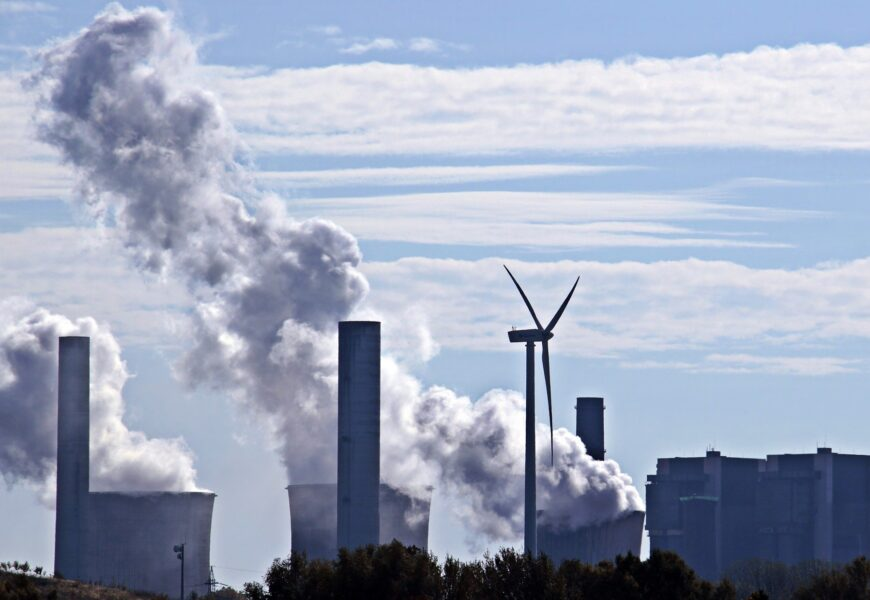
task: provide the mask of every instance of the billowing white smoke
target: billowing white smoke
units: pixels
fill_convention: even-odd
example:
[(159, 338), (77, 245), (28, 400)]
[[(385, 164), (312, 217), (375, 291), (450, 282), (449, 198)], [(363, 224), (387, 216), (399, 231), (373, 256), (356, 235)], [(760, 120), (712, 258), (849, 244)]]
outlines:
[(180, 439), (148, 439), (143, 433), (129, 430), (122, 421), (125, 407), (121, 390), (129, 377), (118, 344), (107, 327), (90, 318), (73, 321), (18, 299), (0, 301), (0, 470), (8, 485), (23, 481), (37, 486), (43, 501), (50, 506), (54, 503), (57, 400), (57, 352), (59, 336), (82, 335), (91, 337), (91, 490), (144, 491), (166, 490), (179, 491), (196, 489), (192, 453)]
[[(361, 256), (354, 238), (333, 224), (322, 220), (295, 221), (288, 217), (277, 199), (264, 197), (246, 185), (245, 169), (236, 159), (241, 147), (214, 97), (188, 83), (195, 79), (196, 49), (165, 13), (154, 9), (125, 10), (112, 5), (81, 33), (45, 52), (42, 69), (32, 80), (42, 98), (37, 119), (42, 139), (57, 147), (79, 175), (81, 197), (94, 212), (108, 221), (143, 271), (181, 279), (197, 300), (191, 326), (192, 347), (176, 367), (180, 378), (192, 385), (207, 385), (226, 390), (270, 427), (292, 482), (330, 481), (335, 473), (336, 322), (351, 315), (367, 293), (367, 282), (357, 269)], [(423, 391), (417, 381), (388, 358), (384, 363), (382, 449), (383, 476), (388, 483), (412, 493), (434, 483), (461, 497), (469, 525), (496, 539), (516, 538), (521, 530), (522, 491), (516, 477), (522, 470), (523, 399), (512, 393), (492, 392), (474, 404), (441, 387)], [(541, 469), (541, 495), (554, 519), (565, 522), (570, 514), (582, 514), (585, 520), (598, 520), (641, 505), (637, 493), (614, 463), (594, 464), (575, 437), (559, 431), (556, 470)]]
[(316, 481), (335, 467), (334, 403), (334, 344), (331, 340), (338, 319), (347, 317), (367, 291), (366, 281), (354, 268), (361, 258), (355, 239), (331, 223), (317, 220), (297, 222), (287, 218), (279, 201), (260, 199), (256, 215), (233, 193), (256, 197), (245, 185), (243, 169), (234, 158), (240, 147), (217, 102), (206, 92), (180, 83), (195, 61), (195, 48), (164, 13), (149, 8), (130, 12), (113, 5), (83, 32), (46, 52), (42, 71), (34, 78), (44, 100), (37, 118), (42, 138), (55, 146), (80, 175), (82, 197), (95, 212), (111, 222), (140, 269), (184, 281), (198, 301), (192, 321), (193, 347), (176, 369), (183, 381), (229, 390), (241, 403), (265, 417), (295, 482)]
[[(388, 481), (401, 482), (405, 490), (413, 493), (436, 481), (444, 487), (443, 491), (458, 499), (456, 507), (465, 522), (491, 539), (506, 540), (520, 538), (523, 530), (523, 474), (525, 443), (525, 398), (515, 391), (492, 390), (475, 402), (439, 385), (423, 390), (418, 380), (406, 373), (392, 360), (385, 359), (382, 366), (382, 473)], [(579, 438), (561, 427), (554, 432), (555, 464), (551, 466), (548, 426), (537, 424), (538, 500), (546, 522), (558, 526), (574, 527), (615, 517), (625, 511), (642, 509), (642, 502), (629, 477), (622, 473), (614, 460), (595, 461), (587, 453)]]

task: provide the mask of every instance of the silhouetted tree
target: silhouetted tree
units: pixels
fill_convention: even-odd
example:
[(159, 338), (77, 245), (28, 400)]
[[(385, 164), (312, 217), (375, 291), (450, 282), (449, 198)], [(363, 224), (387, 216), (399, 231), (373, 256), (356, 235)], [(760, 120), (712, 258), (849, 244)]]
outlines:
[(863, 555), (840, 569), (830, 569), (816, 576), (806, 585), (797, 590), (794, 595), (794, 600), (870, 600), (870, 562)]
[(449, 556), (444, 563), (440, 600), (472, 600), (481, 596), (485, 578), (484, 571), (479, 562), (463, 563)]
[(243, 587), (243, 594), (250, 600), (265, 600), (271, 596), (271, 594), (267, 594), (264, 589), (262, 584), (255, 582), (246, 582)]
[(798, 589), (807, 584), (816, 576), (828, 572), (831, 568), (831, 564), (821, 561), (807, 561), (792, 565), (787, 565), (783, 563), (758, 559), (750, 559), (736, 562), (725, 571), (724, 576), (734, 583), (739, 597), (744, 598), (756, 591), (763, 591), (769, 600), (790, 600)]
[(806, 584), (794, 593), (794, 600), (825, 599), (870, 600), (870, 563), (862, 558), (840, 569), (820, 568), (818, 564), (789, 567), (773, 564), (754, 563), (735, 570), (738, 585), (727, 579), (714, 583), (700, 579), (676, 553), (654, 551), (645, 562), (630, 554), (594, 565), (565, 560), (557, 569), (546, 556), (534, 557), (507, 548), (477, 561), (464, 562), (448, 557), (442, 566), (430, 553), (395, 542), (390, 544), (340, 551), (334, 561), (309, 560), (303, 554), (292, 554), (284, 560), (274, 560), (262, 583), (247, 583), (243, 592), (249, 600), (335, 600), (373, 598), (388, 600), (599, 600), (774, 600), (767, 590), (757, 587), (745, 593), (739, 591), (739, 586), (764, 585), (782, 592), (795, 580)]

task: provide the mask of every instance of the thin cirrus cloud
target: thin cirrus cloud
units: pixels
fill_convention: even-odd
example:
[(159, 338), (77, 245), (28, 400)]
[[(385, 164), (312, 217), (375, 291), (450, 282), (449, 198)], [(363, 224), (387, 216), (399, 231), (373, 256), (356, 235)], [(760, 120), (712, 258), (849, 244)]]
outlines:
[(12, 14), (31, 13), (48, 12), (56, 10), (56, 6), (43, 2), (35, 1), (13, 0), (0, 0), (0, 14)]
[[(555, 310), (575, 277), (582, 278), (571, 308), (560, 323), (560, 351), (570, 355), (616, 360), (624, 367), (700, 371), (828, 375), (866, 369), (866, 362), (849, 353), (847, 341), (868, 342), (870, 332), (870, 258), (793, 270), (753, 268), (728, 261), (687, 260), (638, 262), (559, 261), (551, 263), (507, 262), (540, 311)], [(448, 349), (491, 351), (506, 350), (503, 330), (511, 325), (523, 326), (527, 318), (502, 268), (502, 258), (471, 261), (413, 257), (390, 262), (363, 263), (373, 291), (369, 300), (383, 312), (412, 307), (440, 326), (433, 341)], [(456, 290), (462, 290), (462, 303), (455, 302)]]
[(262, 171), (255, 174), (258, 181), (273, 187), (296, 188), (311, 188), (357, 186), (445, 185), (478, 182), (529, 179), (551, 177), (582, 176), (643, 169), (637, 166), (562, 164), (506, 164), (498, 165), (424, 166), (402, 167), (379, 167), (293, 171)]
[(74, 181), (70, 170), (54, 161), (48, 160), (8, 160), (0, 157), (0, 171), (3, 175), (3, 183), (0, 187), (0, 201), (7, 200), (38, 199), (64, 199), (69, 198)]
[(694, 373), (767, 374), (816, 376), (835, 375), (858, 372), (867, 365), (860, 359), (831, 356), (770, 356), (746, 354), (711, 354), (695, 362), (643, 360), (633, 361), (623, 361), (619, 363), (620, 368), (637, 369), (659, 369), (688, 371)]
[(626, 150), (663, 147), (708, 148), (753, 148), (787, 150), (861, 150), (870, 148), (870, 105), (853, 100), (870, 95), (870, 46), (843, 47), (832, 44), (803, 44), (789, 48), (760, 47), (748, 52), (667, 59), (639, 57), (608, 62), (585, 60), (500, 67), (452, 68), (371, 62), (302, 69), (259, 70), (207, 67), (203, 71), (248, 142), (260, 153), (359, 155), (408, 153), (458, 155), (535, 151), (565, 152)]
[(34, 198), (68, 198), (73, 181), (69, 169), (61, 165), (55, 152), (36, 140), (32, 122), (35, 100), (31, 94), (23, 88), (22, 83), (27, 74), (14, 70), (0, 71), (0, 173), (2, 177), (0, 188), (0, 201)]
[(22, 82), (27, 75), (21, 71), (7, 70), (0, 72), (0, 159), (17, 160), (26, 158), (43, 157), (54, 153), (49, 153), (45, 146), (35, 141), (35, 133), (30, 125), (35, 103), (34, 97), (23, 89)]
[(291, 202), (293, 212), (300, 216), (322, 216), (333, 220), (364, 240), (474, 246), (502, 246), (507, 243), (517, 246), (568, 249), (599, 247), (652, 247), (783, 248), (789, 245), (773, 240), (759, 239), (754, 232), (730, 232), (702, 231), (688, 225), (696, 223), (779, 221), (820, 217), (816, 212), (749, 206), (708, 201), (699, 195), (602, 192), (564, 192), (463, 191), (334, 198), (298, 199)]
[[(430, 54), (441, 54), (448, 50), (469, 50), (467, 45), (450, 42), (428, 37), (414, 37), (406, 40), (402, 40), (384, 36), (369, 37), (355, 36), (345, 36), (342, 27), (335, 24), (313, 25), (305, 28), (302, 37), (316, 36), (324, 39), (330, 44), (339, 48), (340, 53), (352, 55), (361, 55), (373, 52), (381, 52), (397, 50), (406, 50), (413, 53)], [(297, 36), (296, 43), (300, 43), (301, 39)]]
[(863, 361), (859, 359), (850, 359), (827, 356), (762, 356), (747, 354), (711, 354), (706, 357), (706, 363), (713, 368), (721, 371), (745, 373), (760, 372), (770, 372), (780, 374), (826, 375), (856, 372)]
[[(414, 53), (431, 54), (437, 54), (442, 53), (449, 49), (460, 50), (467, 50), (468, 46), (427, 37), (417, 37), (404, 41), (386, 37), (377, 37), (373, 38), (357, 38), (349, 45), (338, 50), (345, 54), (360, 55), (375, 51), (386, 51), (403, 49)], [(342, 40), (339, 38), (330, 38), (334, 43)]]
[[(561, 261), (548, 263), (511, 261), (507, 263), (525, 287), (537, 309), (549, 314), (558, 306), (576, 276), (582, 277), (571, 307), (560, 322), (559, 351), (567, 355), (618, 361), (622, 367), (707, 372), (769, 373), (822, 376), (866, 370), (867, 362), (847, 349), (870, 339), (870, 257), (836, 264), (823, 264), (801, 269), (754, 268), (732, 262), (692, 259), (650, 262)], [(127, 266), (114, 238), (95, 229), (53, 228), (0, 234), (0, 255), (16, 260), (16, 271), (0, 272), (0, 297), (23, 294), (54, 310), (77, 316), (94, 312), (113, 324), (125, 343), (171, 346), (182, 340), (192, 299), (182, 286), (167, 281), (144, 280)], [(505, 351), (504, 328), (525, 325), (528, 318), (501, 266), (504, 259), (460, 260), (411, 257), (389, 262), (363, 262), (362, 268), (373, 290), (359, 314), (416, 314), (414, 321), (440, 324), (428, 343), (450, 350)]]
[[(230, 117), (256, 155), (299, 154), (357, 156), (410, 153), (450, 156), (520, 152), (592, 152), (666, 147), (759, 148), (786, 150), (845, 150), (870, 148), (870, 105), (853, 99), (870, 96), (870, 46), (803, 45), (785, 49), (762, 47), (750, 52), (671, 59), (638, 58), (607, 63), (591, 60), (547, 64), (457, 69), (378, 63), (278, 70), (246, 67), (208, 66), (200, 70), (209, 87), (217, 92)], [(17, 160), (46, 152), (34, 142), (28, 128), (33, 102), (20, 87), (21, 72), (0, 71), (0, 157)]]
[(306, 29), (312, 33), (325, 36), (332, 37), (336, 36), (341, 35), (342, 31), (341, 27), (337, 25), (333, 24), (328, 24), (326, 25), (318, 25), (310, 26)]
[(12, 296), (25, 296), (54, 311), (76, 318), (94, 314), (99, 316), (101, 321), (110, 322), (122, 341), (161, 347), (177, 344), (176, 334), (184, 334), (186, 325), (185, 311), (189, 311), (192, 301), (184, 287), (171, 280), (144, 279), (127, 266), (124, 250), (108, 229), (58, 227), (54, 228), (34, 228), (0, 234), (0, 256), (5, 264), (15, 264), (15, 269), (0, 269), (0, 299)]
[(382, 37), (378, 37), (369, 40), (356, 42), (340, 50), (342, 53), (355, 55), (359, 55), (374, 51), (380, 51), (393, 50), (399, 48), (399, 42), (391, 38)]
[(436, 53), (442, 51), (442, 44), (440, 41), (430, 38), (424, 37), (412, 38), (408, 43), (408, 49), (415, 52), (430, 53)]

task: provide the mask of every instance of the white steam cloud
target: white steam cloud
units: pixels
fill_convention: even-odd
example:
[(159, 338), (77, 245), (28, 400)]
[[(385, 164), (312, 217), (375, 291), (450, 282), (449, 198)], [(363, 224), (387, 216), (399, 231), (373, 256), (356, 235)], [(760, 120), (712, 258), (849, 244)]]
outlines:
[[(457, 499), (456, 508), (465, 523), (492, 540), (509, 540), (521, 537), (523, 530), (523, 491), (525, 400), (518, 392), (493, 389), (475, 402), (444, 387), (435, 386), (424, 390), (417, 380), (402, 370), (394, 361), (387, 359), (382, 364), (382, 407), (381, 468), (383, 477), (412, 493), (433, 482), (438, 482), (446, 493)], [(547, 426), (539, 423), (537, 427), (537, 491), (540, 508), (544, 510), (544, 521), (552, 525), (573, 527), (610, 519), (626, 511), (643, 509), (642, 502), (629, 477), (621, 472), (617, 463), (611, 460), (595, 461), (587, 454), (581, 439), (563, 428), (554, 431), (555, 465), (550, 464), (549, 432)]]
[[(336, 453), (336, 322), (352, 315), (366, 296), (368, 284), (358, 269), (361, 257), (355, 238), (334, 224), (318, 219), (297, 221), (287, 216), (279, 199), (258, 194), (238, 158), (241, 145), (213, 96), (193, 85), (197, 50), (166, 13), (153, 9), (126, 10), (113, 4), (84, 31), (46, 51), (32, 84), (41, 98), (37, 122), (42, 139), (59, 149), (80, 180), (79, 195), (124, 243), (136, 265), (144, 272), (174, 278), (186, 285), (196, 302), (191, 321), (192, 346), (176, 367), (179, 378), (193, 386), (210, 386), (229, 392), (244, 410), (261, 418), (268, 427), (293, 483), (334, 480)], [(475, 403), (444, 388), (426, 389), (389, 357), (383, 361), (382, 404), (382, 474), (387, 483), (413, 494), (434, 483), (457, 497), (470, 527), (493, 539), (515, 539), (521, 532), (522, 491), (516, 475), (522, 473), (523, 399), (513, 392), (493, 391)], [(594, 463), (576, 437), (561, 429), (557, 434), (557, 465), (550, 469), (545, 448), (539, 449), (542, 507), (554, 522), (577, 524), (604, 519), (641, 506), (637, 492), (613, 462)]]
[(97, 491), (187, 491), (196, 489), (192, 453), (181, 439), (149, 439), (143, 433), (129, 430), (123, 422), (125, 407), (122, 390), (129, 376), (117, 342), (107, 327), (90, 318), (73, 321), (19, 299), (8, 299), (0, 302), (0, 471), (8, 485), (24, 482), (37, 486), (44, 504), (54, 505), (57, 407), (57, 360), (58, 336), (83, 335), (91, 337), (91, 489)]

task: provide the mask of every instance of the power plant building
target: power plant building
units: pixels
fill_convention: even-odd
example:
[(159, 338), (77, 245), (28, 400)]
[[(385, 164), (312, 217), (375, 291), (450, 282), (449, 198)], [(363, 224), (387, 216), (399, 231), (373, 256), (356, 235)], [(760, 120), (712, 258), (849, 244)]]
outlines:
[(819, 448), (815, 454), (789, 454), (768, 456), (759, 475), (759, 557), (790, 563), (811, 559), (840, 563), (845, 563), (870, 552), (870, 456), (833, 453), (830, 448)]
[(651, 549), (673, 550), (682, 556), (691, 567), (704, 577), (717, 578), (731, 565), (740, 560), (761, 559), (793, 564), (811, 560), (844, 563), (867, 553), (870, 539), (870, 456), (838, 454), (827, 448), (819, 448), (816, 453), (768, 455), (765, 459), (728, 458), (712, 450), (705, 457), (659, 459), (656, 474), (647, 478), (647, 523)]
[[(639, 557), (643, 533), (644, 511), (631, 511), (611, 520), (594, 523), (579, 528), (565, 529), (540, 523), (543, 511), (539, 511), (539, 522), (537, 529), (538, 552), (546, 555), (557, 565), (566, 560), (578, 560), (586, 563), (595, 564), (604, 560), (613, 560), (616, 556), (631, 553)], [(596, 460), (604, 460), (605, 449), (604, 442), (604, 398), (579, 397), (576, 404), (577, 416), (576, 433), (584, 443), (590, 456)]]
[(651, 549), (669, 550), (678, 553), (702, 577), (715, 579), (729, 564), (754, 554), (756, 483), (762, 460), (724, 457), (717, 451), (708, 451), (704, 457), (658, 459), (656, 475), (648, 477), (646, 492), (647, 524)]
[(185, 543), (184, 588), (187, 595), (206, 591), (205, 583), (209, 580), (211, 519), (215, 494), (203, 492), (143, 492), (139, 493), (89, 492), (89, 337), (62, 337), (59, 341), (57, 501), (55, 550), (55, 573), (69, 579), (111, 585), (177, 597), (181, 583), (181, 564), (173, 550), (174, 545)]
[(389, 543), (395, 539), (406, 545), (428, 550), (428, 531), (431, 490), (421, 498), (413, 498), (380, 481), (380, 323), (369, 321), (347, 321), (339, 323), (338, 436), (337, 483), (295, 484), (288, 486), (291, 520), (291, 550), (305, 554), (312, 559), (334, 560), (339, 548), (354, 548), (367, 545)]

